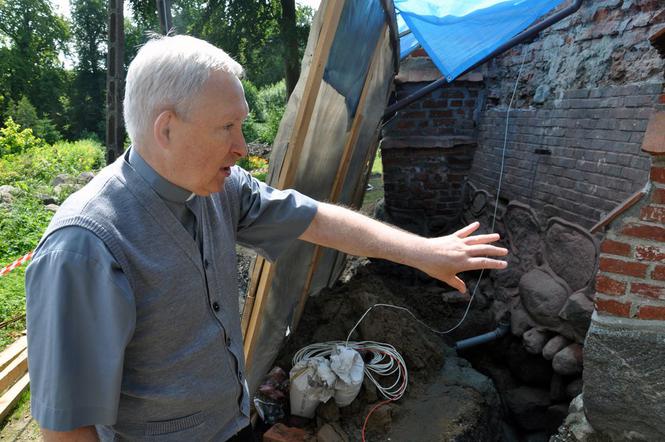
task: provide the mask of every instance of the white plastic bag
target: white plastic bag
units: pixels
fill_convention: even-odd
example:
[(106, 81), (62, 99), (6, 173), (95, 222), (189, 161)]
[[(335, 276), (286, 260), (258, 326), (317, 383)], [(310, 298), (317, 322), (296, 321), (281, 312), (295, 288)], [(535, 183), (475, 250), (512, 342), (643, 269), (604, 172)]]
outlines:
[(363, 383), (364, 373), (364, 362), (361, 356), (356, 350), (342, 346), (336, 346), (330, 357), (330, 366), (332, 370), (338, 378), (334, 388), (335, 388), (334, 396), (335, 402), (340, 408), (349, 405), (357, 396)]
[(323, 357), (316, 357), (298, 362), (290, 371), (290, 395), (291, 413), (302, 417), (313, 418), (317, 407), (320, 402), (327, 402), (335, 393), (335, 385), (337, 377), (332, 371), (330, 367), (330, 361)]

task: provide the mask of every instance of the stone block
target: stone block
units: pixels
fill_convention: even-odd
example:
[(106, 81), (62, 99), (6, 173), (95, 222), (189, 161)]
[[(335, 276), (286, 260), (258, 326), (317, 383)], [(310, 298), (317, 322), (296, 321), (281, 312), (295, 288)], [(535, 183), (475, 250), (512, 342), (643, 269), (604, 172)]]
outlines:
[(557, 353), (552, 360), (552, 365), (555, 372), (564, 376), (577, 374), (582, 372), (583, 364), (583, 350), (582, 346), (576, 343), (574, 343), (569, 345)]
[(584, 349), (584, 406), (587, 417), (594, 428), (601, 429), (617, 440), (665, 440), (665, 383), (659, 381), (665, 378), (665, 329), (663, 321), (643, 321), (639, 320), (607, 317), (594, 314)]
[(566, 281), (573, 291), (577, 291), (586, 287), (595, 274), (597, 266), (598, 249), (595, 239), (581, 226), (557, 218), (553, 218), (549, 221), (545, 237), (545, 259), (554, 272)]
[(570, 344), (570, 341), (565, 337), (561, 335), (557, 335), (549, 340), (545, 345), (542, 351), (543, 357), (547, 360), (552, 360), (555, 354), (557, 353)]

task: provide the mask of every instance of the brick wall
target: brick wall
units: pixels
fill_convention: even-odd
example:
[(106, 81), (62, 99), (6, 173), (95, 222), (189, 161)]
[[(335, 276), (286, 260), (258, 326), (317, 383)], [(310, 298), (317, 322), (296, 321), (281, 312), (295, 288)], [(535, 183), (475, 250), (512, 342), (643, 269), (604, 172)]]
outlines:
[[(648, 320), (655, 319), (665, 320), (665, 156), (661, 154), (653, 157), (653, 163), (650, 170), (650, 184), (647, 194), (632, 208), (624, 213), (612, 223), (602, 243), (599, 270), (596, 280), (596, 309), (599, 314)], [(663, 141), (665, 137), (665, 112), (662, 112), (661, 124), (652, 123), (649, 130), (659, 134), (661, 148), (665, 149)]]
[(412, 232), (428, 236), (432, 236), (446, 233), (457, 226), (464, 206), (463, 189), (472, 163), (475, 141), (469, 137), (458, 136), (442, 137), (383, 138), (381, 145), (386, 209), (392, 223)]
[[(551, 108), (525, 109), (511, 110), (508, 126), (508, 141), (501, 195), (508, 200), (517, 200), (528, 204), (542, 212), (545, 217), (558, 216), (589, 228), (618, 204), (644, 185), (647, 179), (650, 159), (640, 148), (645, 129), (663, 88), (662, 83), (649, 83), (640, 85), (571, 90), (565, 92), (562, 99), (554, 101)], [(484, 112), (479, 126), (478, 145), (470, 178), (477, 186), (494, 194), (498, 185), (502, 147), (504, 143), (506, 110), (494, 108)]]
[[(477, 100), (484, 88), (481, 82), (461, 81), (449, 84), (435, 91), (398, 112), (395, 118), (388, 122), (382, 132), (384, 137), (393, 137), (451, 135), (475, 135), (476, 120), (480, 111)], [(429, 83), (418, 82), (401, 84), (396, 88), (396, 99), (400, 100)]]

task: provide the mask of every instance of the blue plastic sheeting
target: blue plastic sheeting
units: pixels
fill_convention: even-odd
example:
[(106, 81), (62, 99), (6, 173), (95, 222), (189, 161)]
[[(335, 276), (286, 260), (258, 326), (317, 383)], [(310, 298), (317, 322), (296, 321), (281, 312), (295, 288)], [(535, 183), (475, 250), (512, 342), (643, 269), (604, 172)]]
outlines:
[(420, 46), (420, 44), (413, 33), (409, 29), (404, 20), (397, 10), (396, 15), (396, 20), (398, 32), (399, 35), (406, 31), (406, 34), (399, 38), (400, 50), (400, 60), (404, 58)]
[[(326, 66), (323, 79), (345, 97), (350, 119), (354, 116), (372, 57), (386, 19), (386, 14), (379, 0), (351, 0), (345, 2)], [(354, 68), (349, 68), (351, 63)]]
[[(453, 80), (498, 47), (527, 28), (538, 19), (552, 10), (564, 0), (428, 0), (394, 0), (395, 7), (412, 33), (401, 38), (400, 43), (409, 35), (413, 35), (430, 56), (432, 60), (449, 82)], [(410, 49), (413, 45), (406, 40), (404, 42)], [(401, 55), (408, 52), (400, 50)]]

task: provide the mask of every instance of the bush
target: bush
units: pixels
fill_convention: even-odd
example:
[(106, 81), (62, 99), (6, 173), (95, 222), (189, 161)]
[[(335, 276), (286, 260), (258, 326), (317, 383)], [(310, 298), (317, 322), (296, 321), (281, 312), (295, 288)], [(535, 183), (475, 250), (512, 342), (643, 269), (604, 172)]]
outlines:
[(17, 103), (10, 102), (7, 111), (8, 115), (12, 117), (14, 121), (24, 128), (32, 129), (34, 135), (45, 140), (48, 143), (53, 143), (60, 140), (62, 136), (52, 121), (47, 117), (39, 117), (35, 108), (30, 102), (27, 97), (23, 96)]
[(265, 181), (267, 175), (268, 169), (268, 162), (267, 160), (257, 156), (248, 156), (240, 159), (236, 164), (251, 173), (250, 174), (261, 181)]
[(30, 195), (25, 195), (21, 198), (17, 198), (15, 202), (10, 205), (0, 205), (0, 263), (4, 265), (34, 249), (53, 216), (52, 212), (46, 210), (40, 200)]
[(263, 120), (263, 116), (259, 107), (258, 100), (258, 96), (259, 92), (256, 86), (248, 80), (244, 79), (240, 81), (242, 83), (245, 95), (245, 98), (248, 104), (250, 110), (250, 114), (253, 114), (258, 120)]
[(243, 135), (247, 142), (253, 142), (258, 141), (260, 137), (261, 123), (258, 122), (255, 116), (253, 111), (250, 112), (242, 127)]
[(21, 130), (20, 124), (15, 123), (10, 116), (6, 121), (4, 127), (0, 129), (0, 158), (13, 154), (19, 154), (26, 151), (46, 145), (45, 141), (33, 135), (33, 133), (30, 128)]
[(92, 140), (81, 140), (76, 142), (60, 142), (50, 146), (45, 144), (36, 146), (27, 150), (21, 154), (10, 155), (0, 159), (0, 185), (8, 184), (20, 187), (27, 191), (39, 184), (48, 185), (58, 174), (67, 174), (75, 176), (85, 171), (90, 171), (101, 168), (105, 162), (105, 152), (102, 145)]
[(258, 91), (257, 102), (258, 105), (264, 114), (264, 121), (268, 119), (267, 113), (272, 110), (280, 108), (283, 109), (286, 104), (286, 90), (285, 81), (283, 80), (279, 82), (262, 88)]

